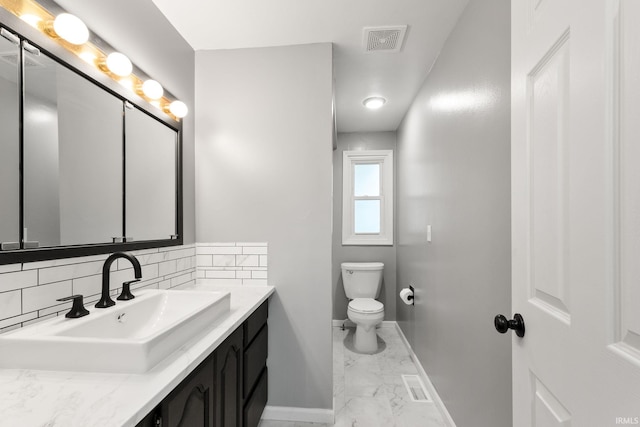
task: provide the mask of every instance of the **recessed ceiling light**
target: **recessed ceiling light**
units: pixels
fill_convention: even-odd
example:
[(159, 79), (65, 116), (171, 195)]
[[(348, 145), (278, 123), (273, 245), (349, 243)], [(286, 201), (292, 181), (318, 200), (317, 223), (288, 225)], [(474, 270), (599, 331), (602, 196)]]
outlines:
[(368, 108), (369, 109), (378, 109), (382, 107), (386, 102), (386, 99), (381, 97), (369, 97), (363, 101), (364, 106)]

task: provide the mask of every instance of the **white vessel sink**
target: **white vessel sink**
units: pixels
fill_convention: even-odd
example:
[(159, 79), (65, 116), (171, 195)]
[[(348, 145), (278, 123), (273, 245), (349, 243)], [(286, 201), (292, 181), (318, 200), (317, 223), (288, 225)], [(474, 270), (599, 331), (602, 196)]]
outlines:
[(105, 309), (88, 307), (91, 311), (90, 315), (76, 319), (60, 317), (35, 324), (0, 336), (0, 368), (8, 368), (127, 373), (144, 373), (182, 346), (192, 338), (214, 328), (216, 320), (230, 311), (230, 294), (226, 292), (167, 290), (144, 290), (138, 292), (135, 299), (128, 301), (116, 301), (116, 305)]

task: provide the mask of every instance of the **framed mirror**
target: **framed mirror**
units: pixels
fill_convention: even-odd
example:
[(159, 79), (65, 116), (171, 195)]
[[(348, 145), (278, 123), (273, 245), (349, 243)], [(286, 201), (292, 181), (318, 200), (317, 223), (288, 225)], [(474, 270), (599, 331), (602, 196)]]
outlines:
[(176, 190), (178, 135), (174, 130), (132, 105), (125, 107), (125, 126), (126, 204), (126, 236), (128, 241), (168, 239), (177, 234), (177, 207)]
[(36, 49), (24, 49), (24, 94), (23, 111), (24, 135), (23, 139), (24, 207), (24, 248), (30, 248), (114, 242), (112, 238), (123, 236), (122, 200), (123, 170), (122, 152), (123, 148), (123, 101)]
[(0, 246), (3, 250), (16, 249), (20, 248), (20, 172), (19, 167), (20, 163), (19, 108), (19, 95), (20, 91), (19, 80), (19, 46), (0, 36), (0, 127), (2, 131), (0, 135), (0, 194), (1, 198), (0, 209)]
[(3, 131), (0, 138), (0, 265), (178, 245), (182, 245), (182, 157), (181, 122), (145, 100), (129, 88), (106, 75), (98, 67), (85, 61), (22, 21), (0, 10), (0, 116)]

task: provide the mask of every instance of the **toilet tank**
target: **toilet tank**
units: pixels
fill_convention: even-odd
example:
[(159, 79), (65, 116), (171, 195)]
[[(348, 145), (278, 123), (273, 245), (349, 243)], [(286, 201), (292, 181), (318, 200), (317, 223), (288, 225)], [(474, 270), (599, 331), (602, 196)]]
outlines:
[(359, 298), (377, 298), (380, 291), (382, 280), (382, 275), (384, 264), (379, 262), (369, 262), (365, 263), (357, 262), (349, 262), (341, 264), (343, 283), (346, 296), (350, 299)]

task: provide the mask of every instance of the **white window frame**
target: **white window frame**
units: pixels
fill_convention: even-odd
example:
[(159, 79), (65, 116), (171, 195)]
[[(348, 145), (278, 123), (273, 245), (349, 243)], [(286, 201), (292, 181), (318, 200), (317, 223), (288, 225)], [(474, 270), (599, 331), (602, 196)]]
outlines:
[[(393, 231), (394, 227), (393, 216), (394, 201), (393, 196), (393, 150), (368, 150), (364, 151), (343, 151), (343, 202), (342, 245), (393, 245)], [(356, 234), (354, 226), (355, 214), (354, 209), (356, 200), (377, 200), (381, 200), (380, 225), (380, 233)], [(354, 166), (358, 164), (380, 164), (380, 197), (354, 197)]]

